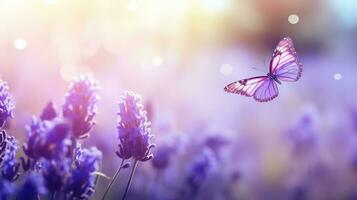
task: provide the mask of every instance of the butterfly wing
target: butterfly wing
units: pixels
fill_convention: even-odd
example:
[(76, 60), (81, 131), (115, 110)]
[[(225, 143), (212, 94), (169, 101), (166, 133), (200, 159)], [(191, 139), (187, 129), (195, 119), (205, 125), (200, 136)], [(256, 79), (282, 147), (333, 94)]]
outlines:
[(259, 76), (257, 77), (250, 78), (248, 79), (244, 79), (228, 84), (224, 89), (226, 92), (238, 94), (250, 97), (254, 95), (255, 92), (266, 79), (267, 81), (268, 77), (266, 76)]
[(292, 42), (291, 38), (286, 37), (279, 42), (273, 53), (273, 56), (270, 63), (270, 73), (272, 73), (277, 76), (278, 80), (293, 82), (299, 80), (301, 76), (302, 70), (302, 65), (298, 60), (297, 55)]
[(277, 97), (279, 92), (278, 89), (277, 84), (274, 80), (267, 78), (269, 79), (264, 80), (256, 90), (253, 96), (256, 101), (261, 102), (266, 102), (271, 100)]

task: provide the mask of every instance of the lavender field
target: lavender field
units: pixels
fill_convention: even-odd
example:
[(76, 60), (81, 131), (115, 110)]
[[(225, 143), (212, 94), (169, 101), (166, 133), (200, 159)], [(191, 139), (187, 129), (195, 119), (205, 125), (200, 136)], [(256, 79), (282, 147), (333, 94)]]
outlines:
[[(200, 200), (357, 200), (357, 2), (350, 0), (98, 0), (0, 0), (0, 199), (49, 200), (53, 199)], [(296, 52), (291, 53), (302, 65), (301, 78), (296, 81), (278, 83), (279, 95), (269, 102), (258, 102), (252, 97), (224, 92), (226, 84), (251, 77), (267, 75), (276, 46), (285, 37), (290, 37)]]

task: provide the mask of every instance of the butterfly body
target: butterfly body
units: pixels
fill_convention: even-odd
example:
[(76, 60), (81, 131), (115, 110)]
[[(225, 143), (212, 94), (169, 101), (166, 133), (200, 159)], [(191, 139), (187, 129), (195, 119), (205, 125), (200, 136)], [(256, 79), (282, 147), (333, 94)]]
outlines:
[(259, 76), (251, 78), (244, 79), (231, 83), (224, 88), (225, 92), (234, 93), (254, 98), (257, 102), (266, 102), (271, 100), (277, 97), (279, 92), (278, 89), (277, 84), (281, 85), (282, 81), (289, 82), (294, 82), (300, 79), (302, 71), (302, 64), (298, 61), (296, 53), (291, 38), (284, 38), (279, 42), (278, 46), (274, 50), (272, 58), (270, 62), (269, 71), (266, 76)]
[(267, 77), (272, 81), (274, 81), (278, 83), (280, 86), (281, 82), (280, 80), (279, 82), (278, 76), (270, 72), (268, 74), (267, 72)]

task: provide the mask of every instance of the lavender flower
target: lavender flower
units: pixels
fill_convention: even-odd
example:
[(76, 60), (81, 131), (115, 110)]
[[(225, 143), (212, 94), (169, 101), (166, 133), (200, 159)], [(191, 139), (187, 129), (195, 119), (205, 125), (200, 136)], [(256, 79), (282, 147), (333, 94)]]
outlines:
[(3, 81), (0, 80), (0, 129), (4, 125), (8, 118), (13, 118), (13, 114), (14, 104), (12, 98), (8, 92), (8, 90), (9, 88), (7, 83)]
[(94, 193), (96, 176), (95, 173), (99, 168), (99, 164), (102, 158), (102, 153), (95, 148), (89, 149), (91, 150), (83, 149), (78, 155), (79, 155), (75, 163), (75, 167), (72, 171), (67, 184), (65, 187), (66, 197), (69, 199), (89, 199), (90, 195)]
[(227, 138), (221, 135), (217, 135), (219, 134), (215, 135), (212, 135), (207, 137), (204, 141), (204, 145), (211, 149), (214, 154), (217, 158), (217, 159), (221, 159), (220, 154), (223, 147), (229, 144), (229, 142)]
[(155, 156), (152, 160), (152, 162), (151, 162), (153, 167), (158, 170), (162, 170), (166, 168), (169, 164), (171, 155), (177, 150), (173, 147), (168, 145), (160, 145), (156, 152), (155, 151)]
[(76, 139), (85, 138), (95, 123), (94, 118), (96, 114), (96, 105), (99, 98), (96, 93), (98, 89), (98, 85), (96, 80), (94, 80), (91, 76), (87, 75), (80, 75), (71, 85), (69, 91), (66, 95), (65, 100), (63, 107), (63, 115), (66, 119), (70, 120), (73, 126), (73, 135)]
[(312, 151), (314, 148), (316, 143), (317, 135), (317, 134), (314, 129), (313, 124), (312, 117), (309, 115), (304, 115), (300, 120), (296, 126), (294, 128), (287, 132), (287, 136), (290, 140), (293, 146), (293, 151), (298, 154), (302, 155), (308, 151)]
[(127, 92), (122, 98), (121, 102), (119, 102), (119, 120), (117, 128), (118, 130), (118, 135), (120, 142), (119, 146), (119, 150), (117, 153), (118, 156), (123, 159), (128, 159), (132, 157), (134, 160), (141, 161), (146, 161), (154, 157), (150, 153), (150, 149), (155, 146), (150, 142), (151, 136), (150, 122), (148, 122), (145, 111), (144, 111), (141, 98), (137, 95), (131, 92)]
[(292, 189), (290, 196), (290, 198), (288, 199), (295, 200), (304, 200), (309, 199), (309, 186), (308, 188), (307, 184), (301, 184), (299, 185), (298, 185), (293, 188)]
[(51, 120), (55, 119), (58, 115), (58, 113), (55, 107), (53, 102), (51, 101), (50, 101), (43, 110), (40, 116), (40, 119), (43, 120)]
[(9, 195), (13, 194), (15, 190), (15, 188), (14, 184), (5, 179), (0, 179), (0, 199), (4, 200), (8, 199)]
[(186, 183), (189, 189), (190, 195), (191, 196), (195, 196), (199, 190), (206, 179), (211, 169), (213, 168), (214, 164), (214, 157), (209, 149), (204, 149), (204, 151), (195, 158), (191, 164), (190, 169), (188, 175), (186, 179)]
[(53, 193), (62, 189), (68, 180), (70, 173), (70, 166), (71, 166), (69, 158), (65, 158), (62, 160), (56, 161), (52, 160), (48, 161), (43, 161), (41, 167), (41, 172), (44, 179), (45, 185), (49, 192), (53, 194)]
[(23, 149), (26, 155), (30, 158), (35, 160), (39, 160), (41, 158), (52, 159), (56, 159), (64, 157), (68, 152), (69, 147), (71, 144), (71, 140), (69, 139), (71, 132), (71, 127), (68, 123), (57, 120), (55, 121), (41, 121), (35, 118), (33, 118), (31, 125), (27, 127), (28, 136), (28, 140), (26, 144), (24, 144)]
[(14, 137), (10, 136), (7, 136), (6, 140), (7, 142), (7, 147), (5, 153), (4, 159), (1, 168), (1, 177), (11, 182), (16, 181), (19, 176), (19, 172), (18, 174), (20, 163), (15, 159), (17, 148), (17, 142)]
[(36, 173), (32, 173), (27, 176), (23, 185), (20, 189), (21, 190), (17, 191), (16, 199), (21, 200), (25, 199), (28, 200), (37, 200), (39, 199), (38, 195), (42, 194), (46, 194), (47, 192), (46, 188), (44, 187), (44, 183), (43, 179), (41, 175)]

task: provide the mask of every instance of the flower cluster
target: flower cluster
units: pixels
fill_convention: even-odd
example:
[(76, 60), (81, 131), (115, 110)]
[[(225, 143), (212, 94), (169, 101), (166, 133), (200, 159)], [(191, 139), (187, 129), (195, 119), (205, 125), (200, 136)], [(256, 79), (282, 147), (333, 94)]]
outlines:
[(150, 123), (147, 119), (145, 110), (144, 112), (141, 97), (131, 92), (127, 92), (122, 98), (121, 102), (119, 102), (119, 113), (118, 111), (119, 119), (117, 128), (118, 130), (118, 137), (120, 142), (119, 147), (119, 151), (117, 151), (117, 154), (120, 158), (125, 159), (133, 158), (134, 160), (141, 161), (146, 161), (154, 157), (150, 153), (150, 149), (154, 147), (150, 140), (152, 136), (151, 134)]
[[(95, 108), (95, 104), (97, 100), (96, 90), (97, 86), (95, 80), (88, 76), (81, 76), (72, 83), (69, 93), (66, 96), (62, 114), (58, 112), (53, 102), (49, 102), (42, 111), (39, 117), (33, 117), (31, 124), (26, 127), (28, 137), (23, 149), (28, 159), (27, 162), (22, 158), (23, 167), (26, 172), (28, 170), (36, 172), (42, 179), (42, 183), (49, 195), (55, 195), (64, 196), (69, 199), (88, 199), (90, 195), (94, 192), (96, 175), (95, 172), (98, 171), (98, 164), (101, 160), (101, 152), (94, 148), (90, 150), (82, 149), (76, 139), (83, 138), (84, 134), (87, 134), (94, 124)], [(35, 184), (31, 184), (35, 187), (30, 190), (35, 194), (41, 191), (36, 189)], [(30, 191), (24, 190), (24, 194)]]
[(67, 184), (65, 188), (67, 198), (72, 199), (88, 199), (90, 195), (94, 192), (95, 186), (96, 175), (95, 174), (99, 169), (99, 164), (102, 158), (102, 153), (94, 147), (89, 150), (85, 149), (77, 148), (78, 154), (76, 159), (75, 166), (71, 173)]
[(70, 124), (64, 121), (57, 120), (49, 121), (43, 121), (34, 117), (31, 124), (27, 127), (28, 139), (27, 144), (24, 144), (23, 150), (28, 157), (34, 160), (38, 160), (41, 158), (50, 159), (58, 159), (64, 157), (69, 152), (67, 152), (71, 143), (70, 136), (71, 132), (71, 128)]
[(97, 81), (88, 75), (80, 75), (71, 85), (69, 91), (66, 95), (65, 100), (63, 107), (63, 117), (67, 119), (72, 123), (73, 129), (72, 133), (74, 138), (78, 139), (87, 137), (88, 133), (95, 124), (94, 120), (95, 114), (96, 116), (97, 105), (96, 105), (99, 98), (96, 93), (99, 87)]
[(38, 200), (39, 196), (39, 194), (45, 194), (48, 192), (47, 191), (44, 185), (44, 181), (41, 175), (35, 172), (33, 172), (28, 175), (27, 176), (22, 186), (17, 192), (16, 199), (23, 199), (34, 200)]
[(49, 192), (52, 193), (59, 191), (64, 189), (64, 187), (68, 181), (70, 173), (70, 169), (71, 163), (69, 158), (64, 158), (61, 160), (43, 160), (41, 163), (41, 169), (42, 175), (44, 179), (44, 183)]
[(8, 92), (8, 90), (9, 88), (7, 83), (3, 81), (0, 80), (0, 128), (3, 127), (3, 126), (8, 119), (13, 117), (14, 104), (12, 98)]
[[(21, 163), (16, 160), (16, 154), (18, 146), (16, 139), (0, 129), (0, 195), (0, 199), (6, 199), (13, 195), (17, 199), (38, 199), (44, 195), (49, 195), (49, 199), (88, 199), (95, 191), (96, 183), (99, 176), (105, 176), (100, 170), (102, 159), (102, 152), (95, 147), (89, 149), (83, 148), (78, 139), (82, 139), (89, 135), (89, 132), (95, 123), (94, 118), (96, 114), (97, 93), (98, 87), (97, 82), (90, 76), (80, 76), (71, 85), (62, 108), (62, 112), (58, 112), (52, 100), (45, 106), (39, 116), (34, 116), (26, 129), (27, 137), (22, 149), (26, 156), (20, 157)], [(117, 128), (120, 142), (117, 155), (123, 159), (118, 172), (130, 166), (129, 162), (125, 163), (127, 158), (135, 161), (124, 195), (123, 199), (128, 192), (134, 173), (139, 161), (147, 161), (153, 157), (150, 151), (154, 146), (150, 141), (152, 136), (149, 122), (140, 97), (133, 93), (127, 92), (119, 104), (119, 120)], [(8, 87), (5, 82), (0, 82), (0, 122), (1, 128), (9, 117), (12, 117), (13, 103), (7, 91)], [(163, 155), (163, 159), (155, 161), (160, 168), (168, 164), (168, 156)], [(20, 174), (19, 170), (22, 163), (23, 173), (24, 178), (19, 179), (24, 184), (15, 187)], [(113, 183), (114, 177), (110, 185)]]

